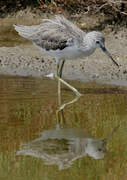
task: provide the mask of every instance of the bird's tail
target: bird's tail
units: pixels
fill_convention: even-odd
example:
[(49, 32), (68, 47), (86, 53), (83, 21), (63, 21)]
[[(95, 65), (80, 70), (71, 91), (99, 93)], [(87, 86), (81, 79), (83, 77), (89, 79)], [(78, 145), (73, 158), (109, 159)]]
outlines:
[(34, 35), (37, 29), (37, 26), (29, 26), (17, 25), (13, 25), (14, 29), (17, 31), (19, 35), (25, 38), (30, 39), (31, 36), (32, 38), (33, 33)]

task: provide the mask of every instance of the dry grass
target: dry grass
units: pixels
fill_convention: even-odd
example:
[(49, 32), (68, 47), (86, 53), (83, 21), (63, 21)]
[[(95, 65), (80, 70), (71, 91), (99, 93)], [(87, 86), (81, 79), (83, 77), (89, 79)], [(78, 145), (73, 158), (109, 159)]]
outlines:
[(106, 14), (108, 13), (114, 15), (119, 15), (126, 16), (127, 14), (127, 1), (125, 0), (117, 0), (119, 1), (113, 0), (96, 0), (92, 1), (86, 0), (6, 0), (8, 1), (1, 0), (0, 3), (0, 10), (1, 14), (4, 13), (4, 14), (12, 12), (11, 13), (27, 8), (25, 7), (30, 7), (34, 8), (36, 7), (40, 8), (43, 12), (57, 13), (61, 13), (64, 10), (66, 10), (70, 12), (71, 13), (86, 13), (93, 14), (101, 12), (103, 12)]
[(68, 9), (68, 10), (76, 13), (80, 12), (87, 13), (97, 13), (102, 11), (106, 13), (114, 13), (114, 12), (119, 14), (119, 13), (123, 15), (127, 15), (127, 2), (123, 0), (124, 1), (108, 0), (96, 0), (92, 1), (86, 0), (44, 0), (46, 1), (41, 0), (37, 0), (37, 1), (41, 8), (46, 9), (48, 9), (52, 11), (57, 11), (59, 12), (63, 10), (61, 9)]

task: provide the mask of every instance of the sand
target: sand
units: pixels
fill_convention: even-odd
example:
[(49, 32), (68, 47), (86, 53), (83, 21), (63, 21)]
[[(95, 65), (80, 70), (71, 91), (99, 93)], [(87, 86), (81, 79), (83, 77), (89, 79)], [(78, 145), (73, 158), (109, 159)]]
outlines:
[[(116, 84), (120, 85), (127, 86), (127, 37), (127, 28), (122, 27), (117, 30), (113, 31), (105, 30), (101, 32), (105, 34), (104, 35), (106, 40), (106, 47), (110, 52), (115, 60), (119, 64), (119, 68), (113, 64), (111, 60), (98, 48), (95, 53), (88, 57), (85, 57), (81, 59), (66, 61), (63, 71), (63, 77), (67, 79), (83, 81), (95, 81), (103, 83), (107, 83)], [(56, 67), (55, 61), (50, 57), (46, 55), (41, 53), (32, 43), (18, 43), (20, 44), (12, 47), (8, 47), (4, 46), (0, 47), (0, 74), (9, 75), (23, 76), (44, 77), (51, 73), (55, 73)]]

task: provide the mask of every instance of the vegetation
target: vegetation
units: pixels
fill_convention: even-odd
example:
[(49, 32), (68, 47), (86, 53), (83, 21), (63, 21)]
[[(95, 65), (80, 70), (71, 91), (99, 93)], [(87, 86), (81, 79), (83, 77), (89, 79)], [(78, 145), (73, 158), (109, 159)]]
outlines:
[(91, 14), (101, 12), (108, 14), (107, 13), (117, 16), (121, 17), (122, 16), (127, 16), (127, 1), (125, 0), (117, 0), (119, 1), (113, 0), (96, 0), (92, 1), (86, 0), (5, 0), (1, 0), (0, 3), (0, 14), (10, 13), (11, 12), (15, 12), (19, 10), (24, 9), (29, 6), (33, 8), (33, 7), (37, 7), (43, 11), (43, 12), (47, 12), (58, 13), (62, 12), (63, 9), (72, 13), (89, 13)]

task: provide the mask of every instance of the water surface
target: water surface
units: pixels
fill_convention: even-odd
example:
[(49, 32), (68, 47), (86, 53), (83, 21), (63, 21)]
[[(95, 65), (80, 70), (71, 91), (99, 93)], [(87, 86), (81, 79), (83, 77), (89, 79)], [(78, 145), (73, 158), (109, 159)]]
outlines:
[[(72, 180), (97, 179), (127, 179), (127, 93), (125, 89), (116, 86), (102, 85), (94, 83), (69, 82), (73, 85), (84, 95), (75, 103), (64, 108), (64, 116), (66, 123), (61, 123), (61, 127), (70, 132), (69, 128), (74, 132), (70, 135), (74, 138), (78, 137), (82, 138), (81, 132), (75, 135), (74, 129), (78, 129), (79, 132), (84, 131), (85, 138), (102, 139), (110, 135), (114, 128), (119, 125), (118, 129), (106, 144), (106, 151), (103, 158), (96, 159), (88, 155), (76, 156), (75, 161), (66, 168), (60, 169), (57, 164), (46, 164), (44, 159), (30, 155), (17, 155), (17, 152), (21, 149), (24, 144), (28, 144), (40, 137), (39, 133), (44, 134), (43, 132), (50, 132), (56, 131), (56, 126), (57, 122), (56, 120), (57, 98), (57, 83), (55, 80), (23, 77), (16, 77), (0, 76), (0, 162), (0, 179), (12, 180), (46, 180), (50, 179), (55, 180), (60, 179), (62, 180), (67, 178)], [(60, 151), (56, 150), (61, 155), (62, 146), (66, 152), (68, 142), (64, 140), (68, 138), (66, 131), (64, 130), (65, 134), (61, 136), (63, 140), (59, 142), (63, 144), (58, 145), (58, 141), (54, 140), (49, 142), (48, 146), (50, 154), (55, 154), (54, 148), (49, 148), (50, 145), (58, 147)], [(62, 100), (64, 103), (73, 99), (73, 93), (63, 85), (62, 90)], [(35, 143), (34, 148), (38, 148)], [(53, 137), (52, 132), (50, 137)], [(86, 135), (88, 132), (89, 136)], [(72, 144), (74, 144), (74, 140)]]

